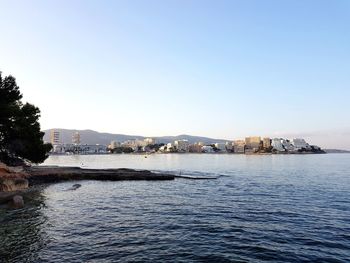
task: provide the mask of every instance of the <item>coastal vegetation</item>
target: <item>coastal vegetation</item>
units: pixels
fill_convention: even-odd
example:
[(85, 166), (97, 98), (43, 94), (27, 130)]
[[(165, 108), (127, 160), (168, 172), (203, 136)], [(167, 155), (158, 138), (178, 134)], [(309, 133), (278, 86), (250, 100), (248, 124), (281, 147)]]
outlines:
[(52, 145), (48, 143), (44, 143), (43, 138), (44, 134), (40, 129), (39, 119), (40, 117), (40, 112), (39, 108), (27, 102), (25, 103), (22, 102), (22, 95), (14, 77), (10, 75), (3, 78), (0, 71), (0, 161), (10, 165), (15, 165), (22, 164), (27, 161), (35, 163), (42, 163), (48, 156), (49, 151), (52, 149)]

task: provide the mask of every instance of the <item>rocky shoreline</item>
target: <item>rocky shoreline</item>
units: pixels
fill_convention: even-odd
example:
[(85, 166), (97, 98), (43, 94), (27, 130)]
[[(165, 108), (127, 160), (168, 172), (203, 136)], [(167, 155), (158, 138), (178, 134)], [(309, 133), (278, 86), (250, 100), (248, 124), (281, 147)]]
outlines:
[(175, 180), (175, 175), (159, 173), (155, 173), (147, 170), (138, 170), (122, 168), (118, 169), (83, 169), (79, 167), (40, 166), (20, 167), (9, 167), (0, 162), (0, 204), (8, 204), (8, 206), (15, 208), (20, 208), (24, 206), (23, 198), (22, 195), (27, 191), (29, 187), (36, 185), (55, 183), (65, 181), (92, 180), (105, 181), (139, 180), (148, 180), (152, 181), (159, 180)]
[(47, 166), (34, 166), (26, 169), (29, 174), (28, 180), (30, 185), (46, 183), (53, 183), (62, 181), (77, 180), (89, 180), (110, 181), (133, 180), (174, 180), (175, 176), (168, 174), (155, 173), (147, 170), (138, 170), (122, 168), (118, 169), (83, 169), (79, 167), (69, 167)]

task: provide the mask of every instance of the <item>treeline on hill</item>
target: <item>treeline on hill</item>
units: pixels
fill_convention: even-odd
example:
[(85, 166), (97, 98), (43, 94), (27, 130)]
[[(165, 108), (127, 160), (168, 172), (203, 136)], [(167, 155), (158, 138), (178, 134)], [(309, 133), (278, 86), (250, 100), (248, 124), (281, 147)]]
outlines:
[[(133, 148), (129, 147), (120, 146), (112, 149), (110, 149), (111, 154), (112, 153), (130, 153), (135, 152), (135, 150)], [(164, 145), (164, 143), (159, 143), (161, 144), (151, 144), (146, 146), (147, 150), (149, 151), (153, 150), (154, 151), (158, 151), (160, 147)], [(142, 152), (145, 150), (140, 146), (139, 146), (136, 152)]]
[(21, 98), (22, 100), (22, 95), (14, 77), (10, 76), (2, 77), (2, 73), (0, 71), (0, 161), (9, 165), (20, 165), (27, 161), (35, 163), (41, 163), (48, 157), (48, 153), (52, 148), (52, 144), (44, 143), (43, 138), (44, 133), (40, 129), (40, 125), (38, 121), (40, 114), (40, 109), (29, 103), (22, 104)]

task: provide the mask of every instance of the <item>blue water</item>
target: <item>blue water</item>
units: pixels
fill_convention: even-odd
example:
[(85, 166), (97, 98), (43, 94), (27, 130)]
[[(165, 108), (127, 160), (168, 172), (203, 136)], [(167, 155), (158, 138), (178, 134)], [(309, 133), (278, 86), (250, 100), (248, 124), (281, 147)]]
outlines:
[(65, 182), (38, 188), (26, 197), (26, 207), (19, 210), (0, 209), (0, 262), (283, 262), (350, 262), (350, 154), (252, 156), (216, 154), (164, 154), (145, 157), (138, 155), (61, 156), (51, 156), (44, 164), (73, 165), (94, 168), (126, 167), (178, 173), (194, 176), (219, 176), (216, 180), (197, 180), (177, 179), (173, 181), (138, 181), (108, 182), (82, 181), (82, 187), (74, 191), (67, 191), (75, 182)]

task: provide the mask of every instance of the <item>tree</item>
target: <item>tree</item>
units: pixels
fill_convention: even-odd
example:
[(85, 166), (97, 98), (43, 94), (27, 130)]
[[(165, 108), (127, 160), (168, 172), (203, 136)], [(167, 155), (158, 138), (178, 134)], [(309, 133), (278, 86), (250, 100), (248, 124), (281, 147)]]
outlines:
[(0, 71), (0, 161), (9, 164), (14, 164), (25, 160), (36, 163), (43, 162), (48, 157), (48, 153), (52, 148), (51, 144), (42, 142), (44, 133), (40, 131), (40, 125), (38, 121), (40, 117), (40, 109), (31, 104), (27, 103), (23, 104), (21, 100), (22, 98), (19, 88), (14, 77), (10, 76), (3, 78)]

